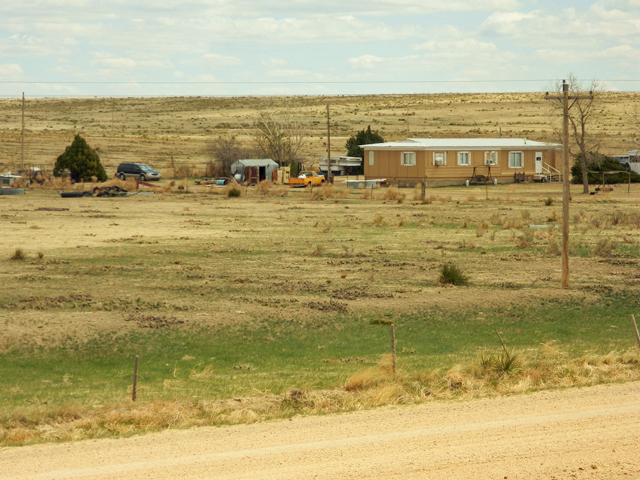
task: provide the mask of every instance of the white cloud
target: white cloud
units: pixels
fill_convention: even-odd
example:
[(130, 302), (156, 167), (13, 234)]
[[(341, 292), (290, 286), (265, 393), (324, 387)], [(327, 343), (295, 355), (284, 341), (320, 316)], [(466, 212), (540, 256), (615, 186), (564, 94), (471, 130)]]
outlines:
[(0, 66), (0, 79), (5, 81), (18, 80), (24, 78), (24, 72), (20, 65), (16, 64), (5, 64)]
[(288, 62), (284, 60), (280, 59), (275, 59), (273, 58), (265, 61), (261, 61), (261, 65), (264, 67), (269, 68), (279, 68), (283, 67), (288, 66)]
[(226, 56), (215, 54), (209, 53), (211, 54), (205, 54), (197, 58), (192, 59), (188, 59), (180, 61), (180, 64), (184, 65), (201, 66), (236, 66), (243, 65), (243, 61), (235, 57), (230, 56)]
[(348, 63), (352, 69), (359, 69), (372, 70), (376, 69), (386, 61), (384, 58), (379, 57), (372, 55), (369, 54), (358, 57), (349, 59)]
[(565, 9), (558, 12), (538, 10), (527, 12), (498, 12), (491, 15), (482, 23), (481, 30), (485, 35), (496, 35), (514, 40), (534, 47), (540, 47), (544, 45), (585, 47), (591, 48), (605, 41), (615, 42), (623, 38), (628, 43), (640, 43), (638, 32), (640, 28), (640, 18), (625, 12), (606, 10), (600, 5), (595, 4), (590, 8), (579, 11), (574, 8)]
[(267, 72), (267, 76), (272, 77), (283, 77), (291, 79), (295, 78), (299, 80), (305, 78), (310, 78), (310, 72), (302, 70), (290, 69), (281, 69), (277, 70), (274, 70)]
[(460, 52), (466, 55), (470, 55), (481, 52), (496, 52), (498, 49), (496, 45), (492, 43), (482, 42), (472, 38), (456, 41), (430, 41), (414, 47), (414, 50), (418, 51), (433, 52)]
[(5, 38), (0, 38), (0, 56), (5, 57), (34, 57), (38, 58), (54, 56), (67, 55), (71, 52), (69, 49), (58, 44), (53, 44), (45, 38), (30, 36), (32, 35), (15, 34)]
[(90, 67), (103, 67), (109, 69), (131, 69), (141, 67), (148, 69), (165, 69), (173, 67), (172, 63), (168, 60), (148, 58), (144, 59), (137, 59), (125, 57), (117, 57), (109, 53), (101, 52), (93, 53), (94, 60), (90, 62)]

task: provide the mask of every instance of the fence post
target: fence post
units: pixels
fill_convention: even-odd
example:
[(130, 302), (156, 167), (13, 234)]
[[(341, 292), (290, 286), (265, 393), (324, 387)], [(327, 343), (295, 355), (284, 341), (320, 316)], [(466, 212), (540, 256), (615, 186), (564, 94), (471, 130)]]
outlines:
[(135, 358), (134, 371), (133, 381), (132, 396), (132, 401), (135, 402), (136, 400), (137, 378), (138, 374), (138, 367), (139, 357), (137, 354)]
[(508, 352), (506, 347), (497, 329), (495, 329), (495, 331), (499, 339), (503, 349), (508, 356), (509, 354), (509, 352)]
[(639, 349), (640, 347), (640, 334), (639, 334), (637, 325), (635, 319), (634, 315), (632, 313), (631, 317), (635, 333), (638, 345)]
[(391, 342), (392, 362), (392, 368), (394, 377), (395, 377), (397, 373), (396, 352), (396, 344), (395, 339), (394, 324), (391, 324), (390, 327)]

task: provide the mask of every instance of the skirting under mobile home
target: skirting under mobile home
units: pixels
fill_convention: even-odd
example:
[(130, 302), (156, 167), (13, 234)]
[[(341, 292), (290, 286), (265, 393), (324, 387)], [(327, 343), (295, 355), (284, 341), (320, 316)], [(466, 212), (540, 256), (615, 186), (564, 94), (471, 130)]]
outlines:
[(449, 183), (462, 183), (466, 180), (497, 180), (504, 183), (519, 180), (535, 180), (544, 181), (559, 180), (562, 167), (562, 154), (560, 145), (533, 141), (524, 139), (490, 138), (451, 139), (412, 138), (403, 141), (364, 145), (364, 174), (366, 179), (383, 179), (396, 184), (415, 184), (423, 181)]

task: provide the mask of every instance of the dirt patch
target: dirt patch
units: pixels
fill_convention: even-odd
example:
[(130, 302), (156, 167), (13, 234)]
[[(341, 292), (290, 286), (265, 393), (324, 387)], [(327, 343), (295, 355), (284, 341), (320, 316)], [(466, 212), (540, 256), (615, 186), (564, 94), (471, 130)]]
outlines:
[(124, 318), (125, 322), (135, 322), (139, 327), (144, 328), (158, 329), (173, 326), (186, 324), (184, 320), (180, 320), (174, 317), (147, 315), (129, 315)]

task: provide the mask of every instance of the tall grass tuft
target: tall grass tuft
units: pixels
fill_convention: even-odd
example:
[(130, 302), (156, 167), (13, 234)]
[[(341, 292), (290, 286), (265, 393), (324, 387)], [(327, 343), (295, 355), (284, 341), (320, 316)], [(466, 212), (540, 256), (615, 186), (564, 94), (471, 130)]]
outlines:
[(362, 390), (385, 383), (391, 382), (395, 378), (393, 372), (393, 363), (391, 355), (384, 355), (377, 365), (355, 374), (347, 379), (344, 386), (347, 391)]
[(469, 279), (467, 275), (463, 273), (461, 269), (458, 266), (451, 262), (449, 262), (444, 264), (441, 270), (441, 274), (439, 280), (440, 284), (450, 284), (456, 286), (465, 286), (469, 284)]
[(384, 217), (380, 215), (377, 215), (373, 220), (373, 225), (377, 227), (382, 227), (386, 225), (386, 221)]

